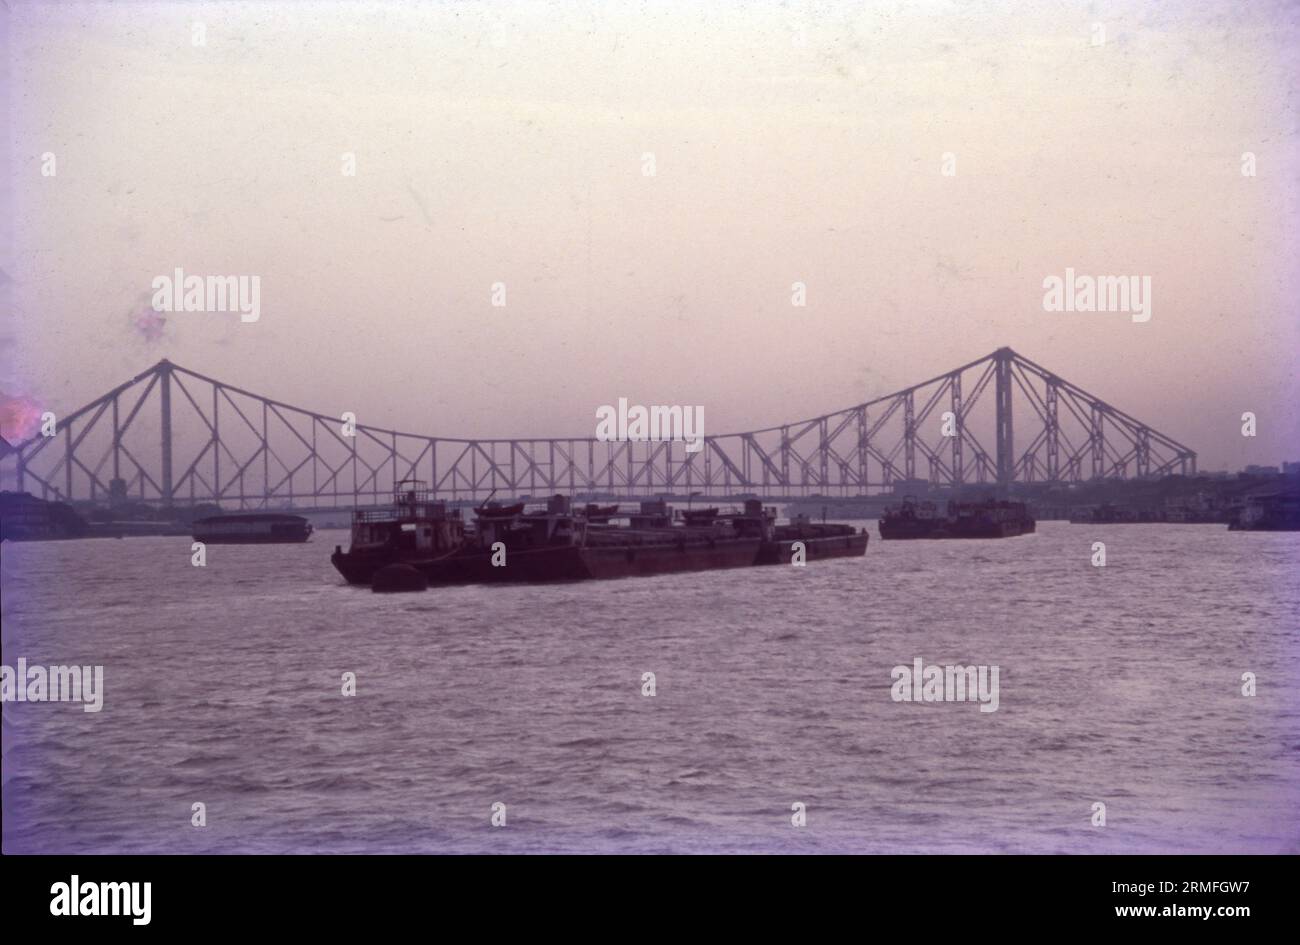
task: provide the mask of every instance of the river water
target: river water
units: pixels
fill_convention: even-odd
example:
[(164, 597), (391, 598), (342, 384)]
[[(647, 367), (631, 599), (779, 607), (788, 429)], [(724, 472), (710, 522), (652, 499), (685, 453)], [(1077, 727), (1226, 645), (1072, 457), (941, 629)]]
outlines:
[[(874, 533), (865, 558), (586, 584), (440, 589), (417, 595), (379, 595), (343, 585), (326, 559), (347, 534), (322, 530), (305, 546), (209, 546), (206, 567), (193, 567), (184, 537), (3, 545), (3, 663), (103, 665), (103, 711), (56, 703), (6, 703), (3, 730), (4, 852), (1300, 852), (1300, 534), (1229, 533), (1223, 526), (1075, 526), (1047, 521), (1034, 536), (999, 541), (882, 543)], [(975, 702), (893, 702), (891, 668), (928, 663), (999, 666), (999, 709), (982, 713)], [(1107, 566), (1091, 566), (1093, 541), (1106, 542)], [(791, 824), (794, 803), (806, 805), (806, 827)], [(1245, 672), (1256, 674), (1257, 695), (1241, 694)], [(206, 827), (192, 826), (194, 804), (205, 804)], [(356, 674), (356, 695), (342, 695), (344, 673)], [(490, 823), (496, 803), (505, 804), (505, 826)], [(643, 696), (643, 674), (653, 672), (656, 694)], [(1095, 803), (1105, 804), (1105, 826), (1093, 826)]]

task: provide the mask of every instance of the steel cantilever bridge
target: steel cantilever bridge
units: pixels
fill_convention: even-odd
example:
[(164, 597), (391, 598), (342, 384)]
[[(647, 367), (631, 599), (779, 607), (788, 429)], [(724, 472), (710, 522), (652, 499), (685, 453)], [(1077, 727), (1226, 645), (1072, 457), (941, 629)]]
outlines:
[(427, 481), (437, 496), (454, 500), (549, 494), (635, 496), (671, 495), (792, 497), (868, 495), (920, 477), (938, 486), (1077, 482), (1097, 478), (1135, 478), (1195, 472), (1196, 453), (1019, 354), (1005, 347), (924, 383), (830, 414), (761, 430), (705, 437), (703, 448), (692, 454), (681, 441), (606, 442), (591, 438), (469, 439), (411, 434), (357, 423), (352, 437), (340, 417), (294, 407), (163, 361), (58, 421), (54, 437), (38, 435), (14, 446), (0, 462), (0, 479), (44, 498), (77, 501), (139, 501), (162, 505), (216, 502), (234, 508), (326, 508), (388, 502), (394, 483), (408, 477)]

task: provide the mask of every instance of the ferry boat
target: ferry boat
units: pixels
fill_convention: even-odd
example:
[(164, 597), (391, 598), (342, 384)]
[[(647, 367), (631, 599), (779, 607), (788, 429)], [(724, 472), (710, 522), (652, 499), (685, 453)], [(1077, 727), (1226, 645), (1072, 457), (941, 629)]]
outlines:
[(933, 502), (917, 502), (914, 497), (908, 495), (900, 505), (886, 508), (878, 523), (881, 538), (887, 540), (912, 539), (961, 539), (1014, 537), (1035, 532), (1036, 522), (1024, 503), (993, 500), (971, 503), (950, 500), (942, 514)]
[[(636, 511), (620, 512), (617, 507), (600, 508), (594, 516), (574, 512), (567, 496), (552, 496), (543, 508), (487, 503), (474, 510), (474, 522), (466, 523), (460, 512), (432, 499), (426, 486), (416, 481), (400, 482), (392, 508), (356, 511), (349, 550), (336, 546), (330, 561), (350, 584), (370, 584), (377, 571), (391, 564), (407, 564), (422, 573), (430, 585), (471, 583), (536, 582), (602, 579), (750, 566), (791, 560), (794, 540), (805, 540), (807, 559), (865, 553), (866, 537), (847, 526), (823, 526), (816, 532), (775, 525), (775, 511), (754, 500), (746, 503), (743, 511), (713, 515), (707, 523), (694, 514), (686, 524), (676, 524), (664, 500), (643, 501)], [(628, 525), (612, 524), (611, 519), (627, 520)]]
[(192, 524), (192, 535), (194, 540), (210, 544), (300, 543), (307, 541), (314, 528), (304, 517), (285, 514), (265, 513), (250, 513), (214, 516), (195, 520)]

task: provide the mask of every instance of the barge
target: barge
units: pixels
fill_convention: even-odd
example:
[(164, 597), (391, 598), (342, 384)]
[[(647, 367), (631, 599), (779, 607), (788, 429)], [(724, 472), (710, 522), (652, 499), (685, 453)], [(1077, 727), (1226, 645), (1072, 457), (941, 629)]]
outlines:
[(863, 556), (870, 540), (866, 528), (859, 530), (850, 525), (833, 523), (814, 524), (805, 516), (797, 516), (788, 524), (777, 524), (775, 510), (763, 507), (759, 500), (747, 500), (741, 512), (725, 512), (713, 507), (677, 512), (678, 518), (686, 529), (713, 527), (719, 523), (732, 523), (734, 527), (747, 527), (760, 533), (763, 539), (753, 565), (793, 564), (797, 552), (802, 552), (804, 561), (826, 558)]
[(242, 544), (299, 543), (307, 541), (314, 529), (305, 517), (284, 514), (262, 513), (211, 516), (195, 520), (192, 524), (191, 534), (195, 540), (209, 544)]
[(850, 525), (834, 523), (811, 523), (806, 516), (798, 516), (786, 525), (773, 525), (770, 538), (760, 549), (756, 564), (790, 564), (794, 559), (797, 544), (801, 546), (805, 561), (842, 557), (859, 557), (865, 554), (869, 540), (869, 533), (865, 527), (859, 530)]
[(1069, 518), (1071, 524), (1101, 525), (1120, 524), (1157, 524), (1166, 522), (1168, 518), (1166, 511), (1158, 508), (1123, 507), (1107, 503), (1100, 506), (1073, 510)]
[(356, 511), (349, 550), (336, 546), (330, 562), (350, 584), (370, 584), (378, 571), (392, 564), (406, 565), (420, 572), (430, 585), (571, 581), (639, 576), (752, 566), (792, 560), (794, 541), (804, 541), (807, 559), (865, 554), (867, 537), (848, 526), (777, 526), (774, 510), (750, 500), (742, 511), (674, 517), (664, 500), (643, 501), (635, 511), (621, 512), (617, 506), (574, 511), (567, 496), (552, 496), (543, 508), (488, 503), (473, 510), (473, 523), (464, 520), (460, 511), (432, 498), (422, 482), (400, 482), (391, 508)]
[(1007, 501), (961, 502), (950, 500), (942, 513), (933, 502), (918, 502), (910, 495), (899, 505), (886, 508), (877, 525), (883, 540), (932, 539), (969, 539), (1014, 537), (1035, 532), (1037, 523), (1024, 503)]

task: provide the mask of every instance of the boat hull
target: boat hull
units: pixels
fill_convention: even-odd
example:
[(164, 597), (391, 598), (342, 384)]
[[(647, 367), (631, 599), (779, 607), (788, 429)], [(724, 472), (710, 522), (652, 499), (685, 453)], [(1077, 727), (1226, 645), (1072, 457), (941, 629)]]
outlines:
[(254, 513), (216, 516), (199, 519), (192, 523), (192, 535), (194, 540), (208, 544), (268, 544), (299, 543), (307, 541), (313, 531), (312, 524), (304, 517), (273, 513), (265, 514)]
[(755, 563), (759, 565), (788, 564), (793, 562), (795, 553), (794, 542), (803, 542), (805, 561), (810, 561), (844, 557), (859, 557), (865, 555), (869, 540), (868, 534), (863, 531), (854, 534), (819, 537), (800, 537), (764, 542)]
[(880, 537), (885, 540), (956, 539), (986, 539), (1016, 537), (1036, 532), (1035, 522), (993, 522), (970, 525), (954, 525), (944, 521), (887, 522), (883, 519), (879, 524)]
[(673, 545), (624, 546), (595, 546), (583, 548), (581, 554), (589, 577), (596, 579), (628, 577), (753, 566), (762, 542), (757, 538), (735, 538), (696, 543), (681, 543)]
[(309, 533), (290, 535), (266, 535), (232, 536), (226, 535), (205, 537), (195, 534), (194, 539), (209, 545), (234, 544), (278, 544), (305, 543), (310, 537)]
[(369, 584), (378, 569), (392, 563), (407, 563), (424, 573), (432, 586), (479, 583), (541, 583), (630, 577), (751, 566), (757, 562), (761, 540), (740, 538), (691, 543), (687, 542), (638, 545), (574, 545), (506, 550), (505, 565), (494, 565), (492, 552), (478, 551), (456, 554), (434, 559), (402, 558), (385, 553), (343, 552), (337, 547), (330, 561), (350, 584)]

